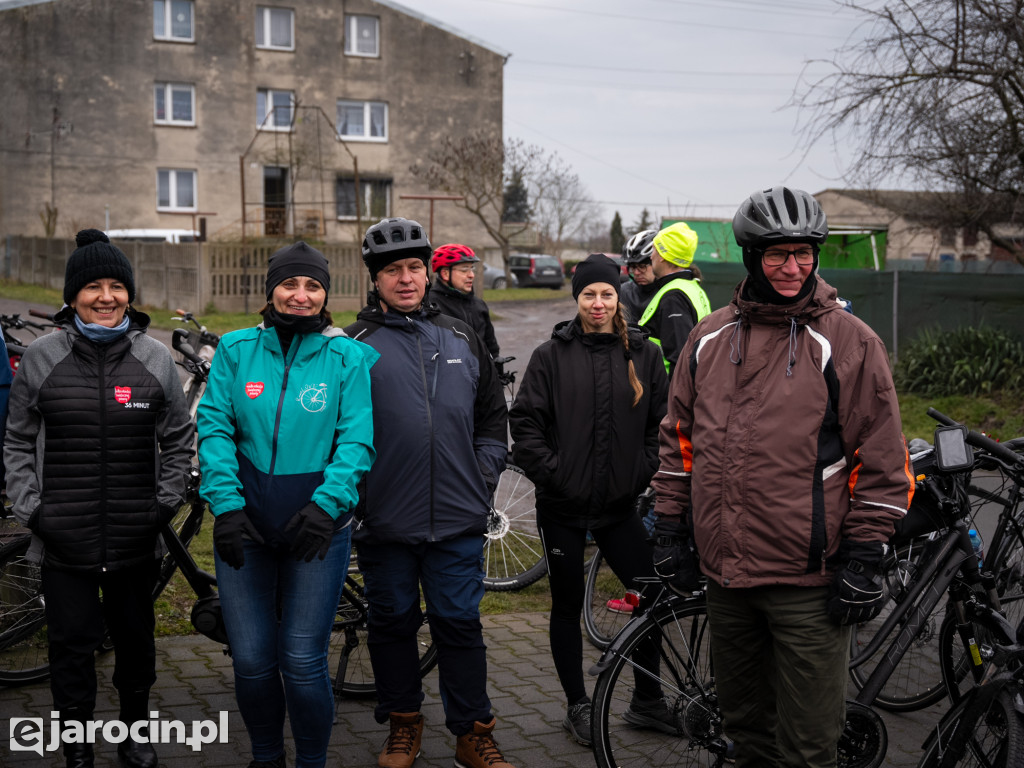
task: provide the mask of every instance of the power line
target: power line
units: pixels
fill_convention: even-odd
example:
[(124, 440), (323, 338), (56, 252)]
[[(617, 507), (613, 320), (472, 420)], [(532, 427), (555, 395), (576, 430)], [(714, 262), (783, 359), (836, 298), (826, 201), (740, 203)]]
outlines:
[(704, 70), (672, 70), (660, 68), (639, 68), (576, 64), (513, 58), (511, 63), (557, 68), (580, 69), (642, 74), (653, 74), (728, 77), (794, 77), (794, 72), (716, 72)]
[[(794, 36), (807, 37), (807, 29), (782, 29), (748, 28), (731, 25), (700, 22), (689, 19), (682, 20), (639, 16), (635, 14), (624, 14), (563, 7), (550, 5), (538, 5), (511, 0), (476, 0), (482, 2), (526, 8), (539, 11), (558, 12), (654, 24), (718, 29), (733, 32), (746, 32), (775, 37), (784, 36)], [(815, 36), (820, 39), (846, 40), (845, 36), (837, 35), (819, 34)]]

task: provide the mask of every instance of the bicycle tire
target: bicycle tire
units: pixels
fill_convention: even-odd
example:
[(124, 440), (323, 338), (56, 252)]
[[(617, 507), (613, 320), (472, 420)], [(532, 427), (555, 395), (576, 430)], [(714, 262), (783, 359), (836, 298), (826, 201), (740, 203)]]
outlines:
[[(192, 540), (200, 531), (207, 504), (201, 500), (195, 499), (186, 501), (172, 520), (171, 524), (185, 548), (188, 548)], [(158, 575), (153, 592), (153, 601), (157, 600), (167, 586), (179, 566), (174, 558), (168, 551), (162, 558)]]
[(624, 587), (598, 550), (590, 560), (586, 578), (583, 617), (586, 635), (591, 644), (602, 650), (608, 647), (615, 636), (626, 624), (632, 615), (632, 611), (615, 610), (608, 605), (611, 600), (622, 600), (625, 593)]
[[(924, 620), (917, 634), (872, 705), (887, 711), (906, 712), (923, 709), (942, 700), (946, 693), (939, 658), (939, 628), (942, 618), (937, 609)], [(916, 539), (888, 554), (883, 564), (882, 577), (889, 599), (880, 614), (871, 621), (853, 626), (851, 632), (851, 658), (856, 657), (862, 647), (869, 643), (915, 582), (922, 559), (928, 556), (929, 548), (926, 541)], [(859, 691), (880, 660), (885, 655), (892, 638), (904, 626), (901, 621), (873, 656), (850, 670), (850, 676)]]
[[(961, 766), (965, 768), (1018, 768), (1024, 764), (1024, 717), (1015, 708), (1014, 697), (1022, 695), (1018, 683), (1000, 686), (985, 705), (974, 707), (967, 699), (963, 702), (958, 716), (943, 720), (926, 743), (918, 768), (937, 768), (941, 765)], [(964, 727), (971, 735), (960, 751), (955, 735)], [(952, 750), (959, 751), (956, 755), (947, 754)]]
[(516, 591), (534, 583), (546, 574), (546, 561), (536, 521), (536, 507), (534, 485), (517, 466), (507, 463), (495, 490), (488, 520), (483, 550), (484, 564), (484, 588), (490, 591)]
[[(671, 599), (626, 627), (606, 654), (614, 656), (598, 677), (594, 693), (592, 717), (594, 755), (599, 768), (621, 768), (722, 765), (728, 746), (723, 734), (711, 661), (706, 607), (702, 600)], [(632, 705), (638, 682), (645, 681), (660, 688), (665, 697), (664, 717), (637, 718)]]
[[(950, 613), (943, 622), (940, 631), (938, 652), (943, 679), (944, 691), (951, 703), (955, 705), (974, 687), (975, 681), (971, 670), (972, 666), (957, 629), (955, 614)], [(988, 657), (993, 641), (993, 633), (978, 619), (972, 622), (972, 635), (977, 643), (982, 658)]]
[(28, 562), (25, 558), (32, 537), (26, 536), (9, 542), (0, 549), (0, 685), (12, 686), (40, 682), (50, 675), (44, 601), (41, 590), (40, 569), (38, 564)]
[[(328, 668), (331, 672), (334, 694), (340, 697), (356, 699), (371, 698), (376, 695), (374, 675), (367, 644), (367, 625), (368, 609), (362, 586), (361, 575), (355, 570), (350, 568), (339, 604), (338, 611), (332, 630), (328, 654)], [(438, 652), (429, 633), (429, 623), (426, 614), (417, 639), (420, 653), (419, 668), (421, 678), (436, 666)], [(345, 661), (345, 671), (341, 674), (341, 662)]]

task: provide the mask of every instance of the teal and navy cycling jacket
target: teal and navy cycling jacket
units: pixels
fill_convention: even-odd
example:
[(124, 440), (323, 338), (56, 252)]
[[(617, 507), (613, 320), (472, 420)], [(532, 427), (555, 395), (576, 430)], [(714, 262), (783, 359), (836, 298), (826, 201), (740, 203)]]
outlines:
[(346, 337), (340, 329), (329, 327), (321, 333), (295, 335), (285, 360), (276, 330), (262, 325), (226, 334), (217, 348), (205, 393), (197, 411), (202, 496), (209, 501), (214, 516), (242, 508), (269, 545), (284, 543), (283, 530), (294, 514), (311, 500), (338, 521), (339, 528), (349, 523), (358, 498), (357, 485), (375, 460), (369, 370), (380, 355), (368, 346)]

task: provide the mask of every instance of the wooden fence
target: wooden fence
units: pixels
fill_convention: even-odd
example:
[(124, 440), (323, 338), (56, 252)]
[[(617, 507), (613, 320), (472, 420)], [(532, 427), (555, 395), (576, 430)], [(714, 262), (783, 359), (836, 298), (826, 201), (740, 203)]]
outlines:
[[(182, 307), (198, 313), (212, 309), (228, 312), (257, 311), (265, 302), (264, 280), (269, 256), (285, 244), (198, 243), (175, 244), (159, 243), (115, 242), (132, 262), (136, 278), (136, 304), (170, 308)], [(63, 286), (66, 259), (76, 246), (73, 240), (14, 236), (6, 236), (0, 272), (5, 278), (60, 290)], [(329, 260), (331, 277), (330, 308), (341, 310), (355, 310), (363, 305), (368, 284), (367, 274), (356, 245), (327, 244), (319, 248)]]

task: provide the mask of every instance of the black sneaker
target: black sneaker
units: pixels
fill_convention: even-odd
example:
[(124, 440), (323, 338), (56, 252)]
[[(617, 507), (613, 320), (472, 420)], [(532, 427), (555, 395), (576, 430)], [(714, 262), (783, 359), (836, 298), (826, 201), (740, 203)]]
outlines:
[(247, 768), (286, 768), (285, 756), (282, 752), (280, 756), (272, 760), (266, 761), (253, 759), (249, 764)]
[(591, 701), (587, 698), (568, 708), (567, 714), (562, 723), (563, 728), (569, 732), (573, 739), (583, 746), (592, 746)]
[(639, 728), (653, 729), (676, 736), (680, 733), (679, 725), (674, 713), (670, 711), (664, 698), (649, 700), (641, 699), (634, 696), (629, 706), (623, 713), (622, 717), (628, 723)]

